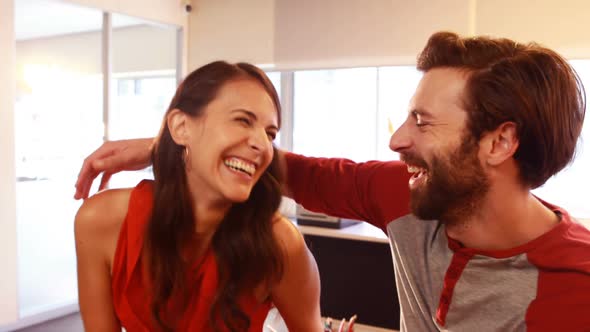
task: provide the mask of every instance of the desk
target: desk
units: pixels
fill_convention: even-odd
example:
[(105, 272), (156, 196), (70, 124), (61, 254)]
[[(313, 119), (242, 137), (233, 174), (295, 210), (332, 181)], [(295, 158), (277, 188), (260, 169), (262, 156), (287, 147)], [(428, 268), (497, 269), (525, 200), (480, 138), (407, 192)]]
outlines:
[(357, 314), (359, 323), (376, 327), (399, 330), (400, 311), (395, 281), (391, 251), (386, 234), (381, 230), (367, 223), (361, 223), (341, 229), (333, 229), (311, 226), (298, 226), (318, 264), (321, 282), (321, 296), (320, 303), (323, 316), (328, 316), (339, 319)]
[(295, 223), (301, 232), (302, 234), (344, 239), (364, 241), (389, 244), (387, 235), (380, 229), (372, 225), (365, 222), (363, 222), (340, 229), (334, 229), (322, 227), (298, 225)]

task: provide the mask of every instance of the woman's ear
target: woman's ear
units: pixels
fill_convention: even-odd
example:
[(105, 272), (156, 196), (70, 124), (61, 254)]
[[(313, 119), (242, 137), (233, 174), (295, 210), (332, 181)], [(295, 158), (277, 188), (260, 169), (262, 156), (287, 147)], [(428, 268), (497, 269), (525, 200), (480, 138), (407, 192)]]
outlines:
[(179, 145), (186, 146), (188, 139), (188, 115), (180, 110), (178, 109), (172, 109), (168, 114), (166, 118), (168, 128), (173, 139), (175, 143)]
[(502, 163), (513, 156), (519, 146), (519, 142), (516, 125), (514, 122), (506, 122), (502, 124), (495, 130), (486, 134), (488, 142), (486, 153), (487, 152), (486, 160), (489, 165), (498, 165)]

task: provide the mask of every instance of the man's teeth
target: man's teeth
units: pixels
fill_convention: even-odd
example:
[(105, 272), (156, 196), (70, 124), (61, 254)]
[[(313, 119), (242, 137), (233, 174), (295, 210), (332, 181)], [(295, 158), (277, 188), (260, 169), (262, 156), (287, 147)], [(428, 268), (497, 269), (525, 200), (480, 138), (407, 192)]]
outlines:
[(426, 171), (422, 168), (415, 166), (409, 166), (408, 164), (407, 168), (409, 173), (416, 173), (423, 172)]
[(252, 164), (235, 158), (231, 158), (224, 161), (224, 164), (229, 167), (235, 170), (241, 171), (248, 174), (249, 175), (253, 175), (256, 169), (255, 165)]

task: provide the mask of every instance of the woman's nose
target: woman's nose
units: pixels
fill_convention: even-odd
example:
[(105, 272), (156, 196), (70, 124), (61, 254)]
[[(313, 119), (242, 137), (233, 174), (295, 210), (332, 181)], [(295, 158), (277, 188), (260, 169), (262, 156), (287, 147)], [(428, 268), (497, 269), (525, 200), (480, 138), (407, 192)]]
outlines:
[(265, 149), (269, 144), (268, 135), (266, 132), (267, 131), (263, 129), (261, 130), (254, 130), (251, 134), (249, 138), (249, 146), (253, 149), (257, 151), (264, 151)]

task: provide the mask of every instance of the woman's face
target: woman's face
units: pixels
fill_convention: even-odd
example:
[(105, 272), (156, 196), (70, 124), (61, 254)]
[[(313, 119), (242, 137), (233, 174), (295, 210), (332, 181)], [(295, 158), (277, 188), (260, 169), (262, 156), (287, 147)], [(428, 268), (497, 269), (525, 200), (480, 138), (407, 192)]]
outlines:
[(260, 83), (252, 79), (242, 79), (228, 82), (221, 87), (215, 99), (206, 106), (202, 116), (189, 119), (187, 124), (189, 136), (189, 165), (187, 169), (189, 182), (197, 198), (223, 202), (242, 202), (247, 200), (253, 187), (269, 165), (273, 157), (272, 142), (278, 131), (278, 121), (277, 110), (270, 96)]

